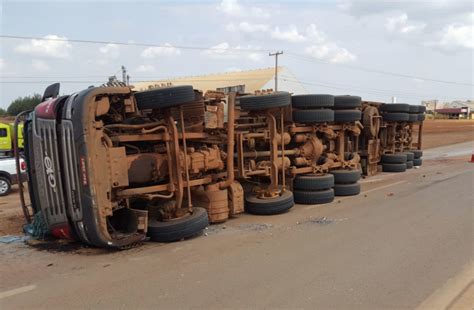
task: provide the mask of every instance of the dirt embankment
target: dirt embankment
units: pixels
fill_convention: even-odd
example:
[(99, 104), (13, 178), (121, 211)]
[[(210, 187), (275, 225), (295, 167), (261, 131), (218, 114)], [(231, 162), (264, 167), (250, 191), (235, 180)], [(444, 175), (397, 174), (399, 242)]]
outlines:
[(426, 120), (423, 125), (423, 137), (422, 148), (425, 149), (465, 142), (472, 141), (474, 142), (474, 120)]

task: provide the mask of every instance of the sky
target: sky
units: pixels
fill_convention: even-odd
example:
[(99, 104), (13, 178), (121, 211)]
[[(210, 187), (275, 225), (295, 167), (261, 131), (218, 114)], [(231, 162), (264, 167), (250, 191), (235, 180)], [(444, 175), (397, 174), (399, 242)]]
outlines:
[[(0, 107), (6, 108), (14, 98), (43, 92), (46, 86), (55, 82), (61, 82), (61, 93), (68, 94), (105, 82), (108, 76), (119, 74), (123, 64), (127, 69), (132, 81), (153, 80), (171, 77), (201, 75), (220, 72), (247, 70), (274, 66), (274, 58), (268, 55), (270, 51), (283, 51), (278, 63), (288, 68), (310, 93), (347, 94), (358, 95), (367, 100), (390, 102), (393, 95), (399, 102), (418, 103), (422, 100), (437, 99), (444, 101), (474, 99), (474, 2), (461, 0), (401, 1), (336, 0), (332, 1), (247, 1), (241, 0), (199, 1), (44, 1), (0, 0)], [(74, 40), (99, 41), (103, 43), (79, 43)], [(44, 38), (52, 40), (39, 40), (31, 38)], [(20, 39), (11, 36), (29, 38)]]

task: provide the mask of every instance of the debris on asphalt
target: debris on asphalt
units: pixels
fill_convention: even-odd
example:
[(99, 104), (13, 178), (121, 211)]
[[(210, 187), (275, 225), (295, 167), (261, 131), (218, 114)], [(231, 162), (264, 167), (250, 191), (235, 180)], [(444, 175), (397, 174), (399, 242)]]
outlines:
[(27, 236), (19, 236), (8, 235), (4, 236), (1, 236), (0, 239), (0, 243), (8, 244), (16, 242), (23, 242), (30, 238)]

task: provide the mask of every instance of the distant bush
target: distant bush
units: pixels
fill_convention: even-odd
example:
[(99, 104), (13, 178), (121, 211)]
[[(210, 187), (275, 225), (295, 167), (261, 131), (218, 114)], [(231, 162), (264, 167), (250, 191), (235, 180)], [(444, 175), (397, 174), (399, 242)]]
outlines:
[(34, 109), (41, 101), (41, 95), (37, 94), (32, 95), (34, 96), (30, 96), (20, 97), (11, 102), (7, 110), (7, 114), (13, 116), (15, 116), (24, 111)]

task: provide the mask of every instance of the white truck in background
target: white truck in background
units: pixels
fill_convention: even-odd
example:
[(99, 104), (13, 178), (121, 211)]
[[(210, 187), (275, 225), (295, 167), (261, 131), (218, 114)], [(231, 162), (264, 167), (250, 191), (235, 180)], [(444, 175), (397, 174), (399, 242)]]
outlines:
[[(0, 158), (0, 196), (5, 196), (9, 194), (11, 190), (12, 185), (17, 184), (20, 178), (17, 174), (15, 160), (14, 158)], [(26, 166), (25, 162), (20, 158), (21, 178), (23, 180), (25, 180)]]

